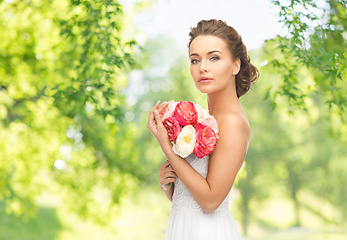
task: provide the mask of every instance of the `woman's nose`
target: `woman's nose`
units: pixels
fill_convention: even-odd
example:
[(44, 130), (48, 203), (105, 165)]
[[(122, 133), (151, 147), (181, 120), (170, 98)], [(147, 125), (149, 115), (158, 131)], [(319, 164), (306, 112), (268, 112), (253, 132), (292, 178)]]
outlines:
[(203, 73), (204, 72), (208, 72), (207, 65), (206, 61), (205, 60), (201, 60), (200, 68), (200, 72)]

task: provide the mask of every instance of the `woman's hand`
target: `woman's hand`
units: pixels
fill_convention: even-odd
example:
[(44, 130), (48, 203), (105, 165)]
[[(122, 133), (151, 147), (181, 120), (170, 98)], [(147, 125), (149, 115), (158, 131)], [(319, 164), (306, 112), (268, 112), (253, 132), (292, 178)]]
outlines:
[(167, 107), (168, 103), (167, 102), (163, 102), (163, 103), (159, 105), (160, 101), (160, 99), (154, 106), (150, 112), (148, 121), (147, 126), (147, 127), (155, 138), (157, 139), (158, 143), (162, 146), (167, 143), (170, 142), (169, 140), (167, 131), (162, 122), (160, 116), (160, 112)]
[(170, 164), (168, 160), (161, 165), (159, 174), (159, 178), (160, 184), (163, 190), (167, 191), (168, 190), (172, 187), (172, 183), (171, 185), (166, 185), (173, 182), (174, 182), (177, 176)]

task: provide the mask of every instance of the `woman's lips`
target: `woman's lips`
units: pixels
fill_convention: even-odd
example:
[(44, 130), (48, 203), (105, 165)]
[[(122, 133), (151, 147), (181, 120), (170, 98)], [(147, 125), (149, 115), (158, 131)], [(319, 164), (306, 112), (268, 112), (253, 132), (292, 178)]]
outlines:
[(207, 79), (205, 80), (201, 80), (198, 82), (202, 83), (206, 83), (212, 81), (211, 79)]
[(212, 78), (204, 77), (200, 77), (198, 81), (199, 82), (204, 83), (209, 82), (213, 80)]

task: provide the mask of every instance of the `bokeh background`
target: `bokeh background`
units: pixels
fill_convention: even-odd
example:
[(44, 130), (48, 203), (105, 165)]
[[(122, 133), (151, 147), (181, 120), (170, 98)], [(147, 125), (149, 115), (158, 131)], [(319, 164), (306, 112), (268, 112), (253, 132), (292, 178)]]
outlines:
[(70, 240), (87, 239), (164, 239), (171, 204), (160, 190), (158, 177), (160, 166), (166, 159), (159, 146), (146, 127), (149, 111), (156, 101), (188, 100), (207, 108), (206, 96), (196, 90), (190, 75), (187, 48), (189, 28), (195, 26), (199, 20), (212, 18), (224, 20), (241, 34), (248, 49), (251, 60), (259, 69), (261, 77), (249, 92), (240, 98), (252, 129), (252, 136), (245, 162), (236, 179), (230, 199), (230, 210), (236, 221), (244, 239), (347, 239), (347, 108), (347, 17), (345, 0), (279, 0), (247, 0), (243, 1), (221, 0), (121, 0), (0, 0), (0, 239)]

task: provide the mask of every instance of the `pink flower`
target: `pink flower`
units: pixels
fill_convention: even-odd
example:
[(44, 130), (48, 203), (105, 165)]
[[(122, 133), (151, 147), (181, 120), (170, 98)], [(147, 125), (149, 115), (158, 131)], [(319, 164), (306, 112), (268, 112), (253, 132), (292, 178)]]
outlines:
[(217, 140), (218, 138), (219, 129), (216, 119), (211, 115), (208, 116), (208, 117), (204, 119), (201, 123), (208, 126), (213, 129), (213, 130), (217, 136)]
[(207, 155), (211, 154), (215, 148), (217, 140), (217, 137), (215, 133), (212, 128), (206, 125), (199, 123), (198, 123), (195, 128), (196, 132), (196, 141), (194, 150), (194, 154), (199, 158), (202, 158)]
[(196, 124), (198, 116), (198, 114), (193, 103), (186, 101), (181, 101), (176, 105), (174, 113), (174, 117), (176, 118), (180, 125), (185, 126), (190, 125), (194, 126)]
[(169, 117), (173, 117), (174, 115), (174, 111), (177, 104), (178, 103), (173, 100), (172, 100), (168, 102), (168, 106), (164, 109), (161, 111), (160, 116), (162, 121), (163, 121)]
[(198, 113), (198, 117), (197, 122), (200, 123), (204, 120), (209, 116), (209, 111), (208, 109), (204, 109), (198, 104), (194, 104), (196, 109)]
[(177, 120), (173, 117), (168, 117), (163, 121), (163, 125), (164, 125), (168, 133), (169, 139), (171, 141), (176, 141), (177, 136), (178, 136), (182, 129)]

